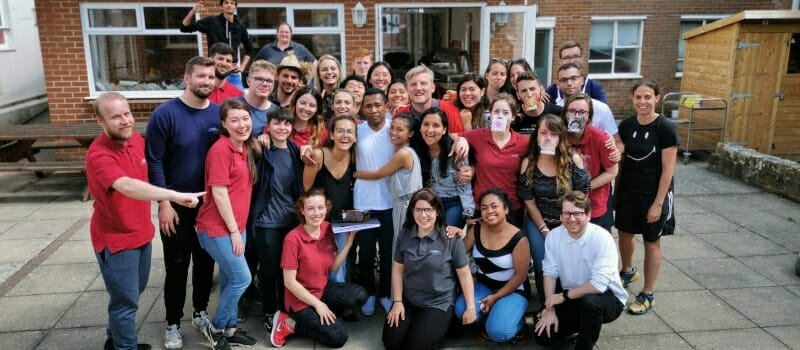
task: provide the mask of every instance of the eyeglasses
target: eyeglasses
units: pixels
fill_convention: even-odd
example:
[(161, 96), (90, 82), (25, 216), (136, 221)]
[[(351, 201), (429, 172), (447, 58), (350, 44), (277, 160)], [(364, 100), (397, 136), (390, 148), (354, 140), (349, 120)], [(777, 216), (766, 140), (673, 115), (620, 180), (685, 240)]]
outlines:
[(575, 55), (571, 56), (566, 56), (560, 58), (563, 60), (571, 60), (578, 59), (582, 57), (582, 55)]
[(561, 212), (561, 217), (565, 219), (572, 217), (576, 219), (579, 219), (585, 216), (586, 214), (586, 212), (573, 212), (563, 211), (565, 212)]
[(557, 80), (562, 83), (572, 82), (576, 81), (582, 77), (578, 75), (573, 75), (573, 76), (561, 78)]
[(374, 72), (372, 75), (373, 78), (389, 78), (390, 76), (391, 75), (387, 72)]
[(567, 113), (569, 116), (578, 117), (583, 117), (588, 115), (589, 111), (587, 110), (581, 110), (569, 109), (568, 108)]
[(492, 57), (490, 63), (490, 64), (493, 63), (497, 62), (502, 63), (502, 64), (507, 66), (511, 61), (507, 59)]
[(355, 135), (355, 131), (356, 130), (352, 129), (337, 128), (333, 131), (336, 133), (341, 134), (351, 135)]
[(417, 215), (425, 214), (426, 215), (430, 215), (434, 213), (434, 209), (432, 208), (414, 208), (414, 214)]
[(252, 77), (251, 79), (257, 83), (261, 85), (270, 85), (274, 84), (274, 80), (272, 79), (267, 79), (259, 77)]

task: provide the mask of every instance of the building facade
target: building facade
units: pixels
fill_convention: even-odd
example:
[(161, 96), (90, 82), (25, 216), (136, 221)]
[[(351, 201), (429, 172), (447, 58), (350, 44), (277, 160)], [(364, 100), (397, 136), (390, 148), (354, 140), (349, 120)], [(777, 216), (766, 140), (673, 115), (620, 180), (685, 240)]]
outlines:
[(34, 0), (0, 0), (0, 124), (15, 124), (22, 123), (46, 111), (47, 104), (44, 73), (37, 24), (36, 12), (34, 8)]

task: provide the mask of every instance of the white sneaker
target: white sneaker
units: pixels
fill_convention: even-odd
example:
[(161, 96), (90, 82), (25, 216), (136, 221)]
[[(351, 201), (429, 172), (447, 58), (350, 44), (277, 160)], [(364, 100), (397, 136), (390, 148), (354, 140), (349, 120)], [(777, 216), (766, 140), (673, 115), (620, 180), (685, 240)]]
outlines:
[(177, 325), (169, 325), (165, 331), (164, 346), (165, 349), (182, 349), (183, 345), (181, 330), (179, 329)]
[(198, 316), (193, 317), (192, 322), (192, 326), (196, 329), (200, 330), (202, 333), (207, 327), (207, 326), (211, 324), (211, 319), (209, 315), (208, 315), (206, 311), (200, 311)]

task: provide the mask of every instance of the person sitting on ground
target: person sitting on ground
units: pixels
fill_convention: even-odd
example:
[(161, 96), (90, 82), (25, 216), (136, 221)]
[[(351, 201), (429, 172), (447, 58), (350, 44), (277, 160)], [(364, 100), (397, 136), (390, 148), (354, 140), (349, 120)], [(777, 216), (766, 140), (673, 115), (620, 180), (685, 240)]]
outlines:
[[(542, 345), (550, 345), (557, 341), (578, 333), (575, 349), (592, 349), (599, 338), (602, 324), (611, 322), (618, 318), (624, 308), (628, 295), (623, 286), (617, 271), (619, 260), (613, 237), (600, 227), (589, 222), (591, 211), (591, 204), (587, 194), (577, 191), (572, 191), (565, 194), (560, 200), (562, 225), (552, 231), (546, 238), (546, 252), (543, 266), (546, 301), (544, 309), (537, 315), (534, 334), (536, 342)], [(559, 280), (562, 288), (556, 287)]]

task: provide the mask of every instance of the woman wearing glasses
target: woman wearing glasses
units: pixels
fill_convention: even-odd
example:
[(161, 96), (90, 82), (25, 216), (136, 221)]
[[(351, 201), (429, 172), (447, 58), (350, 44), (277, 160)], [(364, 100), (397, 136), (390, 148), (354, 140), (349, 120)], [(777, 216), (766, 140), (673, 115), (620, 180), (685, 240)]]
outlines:
[(409, 349), (422, 350), (432, 349), (444, 336), (452, 320), (455, 300), (456, 276), (464, 294), (465, 302), (467, 306), (462, 318), (462, 323), (469, 324), (476, 320), (476, 312), (473, 288), (473, 282), (465, 249), (461, 240), (449, 238), (445, 232), (444, 213), (441, 201), (431, 189), (423, 188), (412, 195), (400, 235), (397, 239), (392, 270), (392, 287), (393, 303), (384, 325), (382, 340), (385, 347), (390, 350), (399, 349)]
[(589, 174), (583, 168), (583, 161), (580, 154), (569, 152), (567, 145), (567, 127), (560, 117), (550, 114), (539, 117), (535, 139), (531, 140), (526, 154), (522, 161), (518, 182), (518, 193), (526, 208), (525, 226), (534, 262), (535, 279), (537, 291), (540, 301), (544, 304), (544, 297), (542, 273), (542, 262), (545, 252), (544, 241), (550, 230), (561, 225), (559, 199), (565, 193), (575, 190), (588, 193), (590, 189)]
[(379, 61), (372, 64), (367, 73), (367, 80), (370, 87), (378, 88), (388, 94), (388, 88), (390, 84), (394, 79), (394, 74), (392, 69), (387, 62)]

